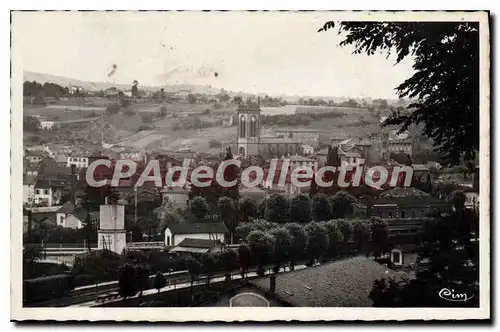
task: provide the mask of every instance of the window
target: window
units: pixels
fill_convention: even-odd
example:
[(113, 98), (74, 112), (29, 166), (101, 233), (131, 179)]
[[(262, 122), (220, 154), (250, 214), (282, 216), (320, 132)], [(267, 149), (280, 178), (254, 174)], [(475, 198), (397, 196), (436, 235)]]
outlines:
[(416, 217), (416, 214), (414, 210), (412, 210), (411, 213), (411, 217), (414, 218)]
[(401, 211), (401, 218), (405, 218), (406, 216), (405, 215), (405, 211)]
[(256, 137), (257, 135), (257, 126), (256, 117), (254, 116), (252, 116), (250, 126), (250, 136), (252, 137)]
[(48, 189), (44, 189), (44, 195), (48, 195), (49, 194), (49, 190)]
[(393, 216), (392, 212), (389, 212), (388, 215), (389, 218), (393, 218)]
[(246, 120), (244, 115), (243, 114), (240, 118), (240, 136), (241, 138), (245, 138), (246, 136)]
[(40, 195), (40, 190), (38, 189), (36, 189), (35, 192), (36, 195)]
[(167, 236), (167, 246), (170, 246), (170, 236)]

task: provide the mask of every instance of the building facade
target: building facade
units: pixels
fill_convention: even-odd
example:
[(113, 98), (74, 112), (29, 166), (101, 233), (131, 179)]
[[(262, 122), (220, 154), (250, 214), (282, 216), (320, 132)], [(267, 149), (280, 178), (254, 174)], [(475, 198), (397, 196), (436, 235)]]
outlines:
[(237, 112), (238, 125), (237, 126), (237, 153), (244, 157), (261, 154), (276, 155), (290, 155), (300, 153), (302, 153), (301, 148), (302, 143), (294, 139), (279, 137), (261, 137), (261, 111), (259, 105), (248, 101), (247, 103), (238, 107)]

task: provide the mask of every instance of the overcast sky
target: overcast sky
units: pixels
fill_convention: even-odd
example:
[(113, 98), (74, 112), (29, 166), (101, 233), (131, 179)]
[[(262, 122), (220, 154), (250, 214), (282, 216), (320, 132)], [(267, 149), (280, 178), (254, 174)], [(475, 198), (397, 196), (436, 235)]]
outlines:
[[(334, 31), (319, 33), (315, 32), (332, 17), (327, 13), (252, 13), (238, 12), (226, 13), (148, 12), (136, 13), (58, 12), (26, 12), (13, 15), (14, 36), (22, 36), (22, 40), (16, 40), (22, 51), (23, 70), (33, 71), (88, 81), (131, 83), (135, 78), (141, 84), (155, 85), (183, 83), (199, 84), (231, 90), (255, 93), (264, 92), (274, 95), (292, 95), (370, 97), (395, 98), (394, 88), (412, 73), (410, 58), (395, 66), (394, 58), (386, 59), (386, 54), (368, 55), (351, 55), (352, 47), (340, 48), (338, 44), (342, 38)], [(115, 74), (107, 77), (114, 63), (117, 67)]]

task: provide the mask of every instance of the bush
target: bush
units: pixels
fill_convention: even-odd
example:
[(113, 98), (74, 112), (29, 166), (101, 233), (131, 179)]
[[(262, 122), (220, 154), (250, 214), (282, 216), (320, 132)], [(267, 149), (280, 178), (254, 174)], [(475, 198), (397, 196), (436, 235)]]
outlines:
[(109, 114), (117, 114), (119, 112), (120, 108), (120, 106), (119, 105), (115, 103), (111, 103), (106, 106), (106, 112)]

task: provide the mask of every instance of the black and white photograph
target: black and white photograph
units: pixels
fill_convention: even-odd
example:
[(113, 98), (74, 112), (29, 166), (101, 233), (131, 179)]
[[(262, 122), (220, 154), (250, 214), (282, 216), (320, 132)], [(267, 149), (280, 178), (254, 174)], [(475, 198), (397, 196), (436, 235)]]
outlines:
[(490, 19), (488, 11), (453, 12), (229, 11), (11, 11), (11, 33), (11, 320), (233, 321), (398, 320), (490, 319)]

